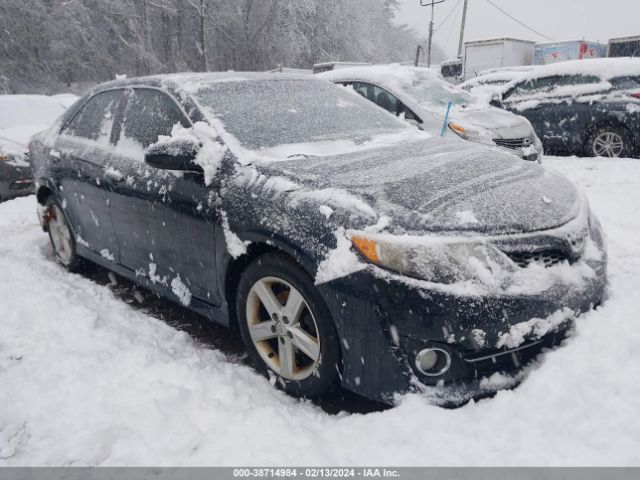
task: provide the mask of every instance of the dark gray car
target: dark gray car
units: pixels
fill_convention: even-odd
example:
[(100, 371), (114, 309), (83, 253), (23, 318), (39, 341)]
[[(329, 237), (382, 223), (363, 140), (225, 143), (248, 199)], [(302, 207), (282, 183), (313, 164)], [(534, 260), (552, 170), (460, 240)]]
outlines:
[(0, 137), (0, 201), (4, 201), (10, 199), (20, 196), (28, 195), (33, 193), (32, 185), (33, 181), (31, 171), (25, 146), (4, 138)]
[(577, 316), (600, 302), (606, 285), (606, 251), (599, 223), (575, 188), (562, 175), (494, 148), (430, 135), (406, 124), (347, 89), (313, 78), (236, 72), (220, 74), (189, 74), (118, 80), (96, 87), (48, 131), (33, 138), (31, 148), (41, 222), (50, 236), (57, 259), (70, 270), (78, 266), (84, 257), (239, 332), (258, 370), (293, 395), (315, 396), (339, 385), (371, 399), (393, 403), (397, 392), (424, 391), (434, 403), (457, 403), (507, 386), (484, 380), (501, 371), (516, 384), (524, 366), (543, 349), (558, 344)]

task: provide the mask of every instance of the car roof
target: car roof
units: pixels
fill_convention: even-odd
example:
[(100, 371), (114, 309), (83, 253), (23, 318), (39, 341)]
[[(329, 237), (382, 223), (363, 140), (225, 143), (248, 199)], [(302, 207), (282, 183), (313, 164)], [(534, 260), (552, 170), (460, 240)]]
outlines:
[(524, 72), (518, 80), (530, 80), (554, 76), (566, 76), (571, 75), (590, 76), (594, 76), (604, 80), (608, 80), (616, 77), (631, 76), (640, 76), (640, 58), (621, 57), (619, 58), (609, 58), (589, 59), (565, 61), (552, 64), (539, 66), (528, 72)]
[(343, 68), (320, 73), (315, 75), (316, 77), (332, 81), (347, 81), (353, 79), (366, 80), (383, 84), (386, 83), (384, 79), (405, 79), (408, 73), (413, 71), (418, 72), (425, 78), (433, 79), (435, 81), (446, 82), (437, 69), (430, 68), (409, 66), (396, 64), (378, 65)]
[(202, 86), (209, 85), (216, 83), (233, 82), (260, 81), (279, 81), (288, 80), (315, 81), (313, 76), (302, 74), (283, 73), (276, 75), (269, 72), (230, 72), (213, 72), (197, 73), (191, 72), (153, 75), (149, 76), (127, 78), (123, 76), (97, 86), (92, 90), (95, 92), (115, 88), (141, 85), (176, 90), (194, 91)]

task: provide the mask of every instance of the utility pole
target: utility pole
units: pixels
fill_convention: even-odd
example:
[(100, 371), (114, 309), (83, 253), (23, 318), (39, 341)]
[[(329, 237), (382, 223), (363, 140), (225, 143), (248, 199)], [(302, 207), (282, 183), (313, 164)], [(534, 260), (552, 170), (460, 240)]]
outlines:
[(429, 25), (428, 45), (427, 50), (427, 66), (430, 67), (431, 65), (431, 60), (432, 42), (434, 22), (433, 23), (434, 17), (434, 8), (436, 4), (442, 3), (446, 0), (434, 0), (430, 3), (424, 3), (424, 0), (420, 0), (420, 6), (431, 6), (431, 17)]
[(463, 9), (461, 28), (459, 41), (458, 54), (458, 58), (462, 58), (462, 52), (464, 37), (464, 32), (466, 20), (467, 8), (468, 4), (468, 0), (464, 0)]

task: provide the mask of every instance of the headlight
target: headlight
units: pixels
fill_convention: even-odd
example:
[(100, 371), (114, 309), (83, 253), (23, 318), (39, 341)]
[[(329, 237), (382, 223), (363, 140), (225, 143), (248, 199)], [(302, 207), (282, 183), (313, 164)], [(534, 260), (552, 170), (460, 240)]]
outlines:
[(437, 283), (449, 284), (462, 281), (477, 281), (490, 285), (502, 284), (508, 274), (516, 270), (515, 264), (502, 252), (491, 245), (482, 242), (431, 238), (425, 237), (405, 238), (386, 235), (371, 236), (353, 235), (351, 239), (353, 245), (366, 259), (379, 266), (405, 275), (422, 279)]
[(493, 136), (491, 132), (485, 129), (479, 128), (473, 128), (465, 127), (459, 124), (454, 122), (449, 122), (449, 128), (458, 135), (465, 140), (477, 142), (490, 145), (494, 145)]

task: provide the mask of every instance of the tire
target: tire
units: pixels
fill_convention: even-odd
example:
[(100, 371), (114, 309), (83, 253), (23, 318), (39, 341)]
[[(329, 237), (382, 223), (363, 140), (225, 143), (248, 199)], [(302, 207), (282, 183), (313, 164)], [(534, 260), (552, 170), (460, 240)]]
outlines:
[(54, 198), (50, 197), (46, 203), (45, 209), (47, 220), (47, 229), (50, 241), (53, 248), (56, 259), (60, 264), (70, 271), (77, 271), (82, 264), (82, 260), (76, 253), (76, 244), (73, 232), (64, 210)]
[(613, 158), (624, 157), (631, 157), (633, 152), (633, 145), (630, 134), (624, 127), (612, 126), (604, 126), (596, 129), (590, 136), (587, 142), (586, 150), (589, 156), (597, 157), (600, 156)]
[(287, 256), (279, 253), (268, 253), (254, 260), (245, 270), (240, 278), (236, 299), (237, 322), (243, 341), (258, 370), (272, 379), (290, 395), (302, 397), (316, 397), (330, 390), (337, 385), (341, 365), (339, 339), (329, 311), (309, 275)]

